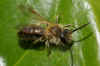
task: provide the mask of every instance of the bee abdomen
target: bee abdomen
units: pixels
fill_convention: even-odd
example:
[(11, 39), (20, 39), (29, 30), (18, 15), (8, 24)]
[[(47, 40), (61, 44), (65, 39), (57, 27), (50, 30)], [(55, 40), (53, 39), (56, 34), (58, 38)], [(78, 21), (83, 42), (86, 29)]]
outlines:
[(18, 32), (18, 34), (19, 38), (27, 40), (35, 40), (42, 36), (43, 36), (44, 32), (44, 29), (42, 27), (38, 26), (27, 26), (25, 27)]

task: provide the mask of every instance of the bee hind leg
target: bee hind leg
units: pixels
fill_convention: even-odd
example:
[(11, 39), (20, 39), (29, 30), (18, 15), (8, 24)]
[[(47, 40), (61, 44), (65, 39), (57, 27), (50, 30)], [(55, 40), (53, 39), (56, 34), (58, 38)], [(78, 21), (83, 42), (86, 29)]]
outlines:
[(36, 40), (33, 42), (35, 44), (41, 41), (43, 41), (42, 38), (40, 38)]

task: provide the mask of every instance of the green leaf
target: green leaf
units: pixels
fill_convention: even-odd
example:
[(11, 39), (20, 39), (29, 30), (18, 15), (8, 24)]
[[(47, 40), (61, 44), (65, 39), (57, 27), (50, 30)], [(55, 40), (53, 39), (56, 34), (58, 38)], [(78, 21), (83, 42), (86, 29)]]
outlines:
[(100, 5), (99, 3), (100, 1), (99, 0), (93, 1), (95, 0), (89, 0), (89, 2), (94, 13), (96, 18), (97, 27), (98, 27), (100, 33), (100, 21), (99, 23), (100, 19), (99, 20), (100, 17), (100, 12), (99, 14), (100, 10), (100, 6), (99, 8)]
[[(26, 10), (25, 13), (19, 11), (21, 10), (17, 6), (21, 4), (27, 6), (31, 6), (42, 16), (49, 21), (55, 23), (56, 19), (56, 16), (60, 15), (61, 19), (59, 24), (65, 25), (68, 24), (72, 24), (76, 29), (79, 25), (80, 26), (89, 22), (92, 23), (82, 29), (77, 31), (78, 32), (73, 33), (73, 40), (77, 41), (85, 37), (91, 33), (91, 32), (93, 33), (91, 36), (84, 40), (80, 42), (76, 42), (72, 47), (73, 53), (73, 62), (74, 66), (100, 66), (99, 48), (100, 50), (99, 44), (100, 44), (98, 40), (100, 39), (99, 36), (98, 31), (99, 27), (97, 28), (96, 24), (97, 22), (98, 27), (100, 23), (99, 22), (99, 10), (99, 1), (97, 0), (95, 0), (95, 3), (93, 0), (89, 0), (89, 2), (85, 0), (16, 0), (18, 1), (12, 0), (2, 0), (0, 3), (0, 31), (1, 29), (0, 34), (0, 65), (1, 63), (7, 66), (70, 66), (71, 62), (71, 58), (70, 51), (62, 52), (58, 50), (53, 51), (53, 52), (49, 58), (47, 55), (47, 50), (40, 50), (42, 51), (36, 50), (25, 50), (20, 47), (18, 41), (18, 37), (17, 35), (18, 29), (16, 29), (17, 25), (21, 25), (30, 23), (31, 19), (32, 16), (33, 18), (33, 15)], [(91, 8), (89, 4), (90, 3), (92, 7)], [(96, 20), (95, 18), (96, 15)]]

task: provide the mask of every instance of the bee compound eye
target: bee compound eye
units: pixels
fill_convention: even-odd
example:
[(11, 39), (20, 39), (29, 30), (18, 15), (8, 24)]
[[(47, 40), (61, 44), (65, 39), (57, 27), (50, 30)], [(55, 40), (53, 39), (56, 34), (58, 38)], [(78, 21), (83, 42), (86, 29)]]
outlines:
[(71, 30), (68, 29), (64, 29), (64, 33), (67, 33)]

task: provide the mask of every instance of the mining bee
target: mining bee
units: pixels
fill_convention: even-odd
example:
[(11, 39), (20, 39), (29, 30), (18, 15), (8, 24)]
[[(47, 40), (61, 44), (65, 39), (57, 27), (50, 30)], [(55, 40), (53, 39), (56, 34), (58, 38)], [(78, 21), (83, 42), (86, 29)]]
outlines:
[[(42, 49), (46, 48), (48, 51), (48, 57), (51, 53), (51, 49), (53, 48), (57, 48), (64, 51), (69, 50), (70, 50), (73, 45), (73, 43), (76, 41), (72, 40), (72, 34), (78, 30), (79, 30), (85, 27), (89, 24), (91, 23), (83, 24), (82, 26), (72, 29), (67, 29), (71, 26), (73, 26), (69, 24), (69, 25), (62, 26), (61, 24), (58, 24), (59, 17), (57, 15), (56, 22), (57, 23), (52, 23), (46, 20), (41, 16), (34, 10), (32, 8), (28, 8), (29, 11), (33, 14), (37, 15), (39, 18), (38, 20), (40, 20), (40, 23), (38, 24), (30, 24), (25, 26), (19, 30), (17, 34), (18, 34), (20, 45), (22, 48), (27, 49)], [(46, 27), (41, 26), (43, 23), (45, 26)], [(85, 36), (83, 39), (86, 38)], [(89, 34), (88, 36), (90, 36)], [(80, 39), (79, 41), (81, 41)], [(73, 64), (71, 65), (73, 66)]]

